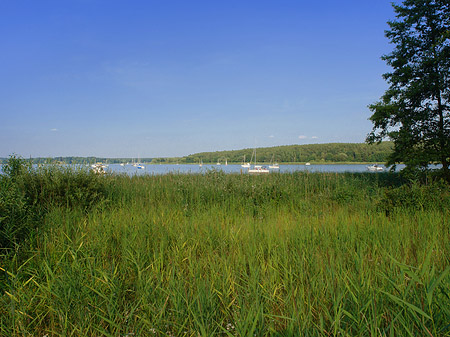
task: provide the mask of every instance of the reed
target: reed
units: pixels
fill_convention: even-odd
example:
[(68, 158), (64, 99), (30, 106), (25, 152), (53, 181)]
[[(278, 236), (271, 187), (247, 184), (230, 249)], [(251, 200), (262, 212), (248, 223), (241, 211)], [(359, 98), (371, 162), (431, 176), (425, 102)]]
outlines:
[(1, 261), (4, 275), (0, 300), (0, 330), (2, 335), (95, 336), (425, 336), (450, 336), (449, 214), (449, 194), (442, 188), (403, 187), (403, 194), (426, 195), (440, 191), (442, 198), (418, 207), (407, 202), (390, 202), (399, 178), (389, 174), (347, 174), (311, 173), (271, 174), (267, 176), (232, 175), (212, 171), (200, 175), (126, 176), (104, 177), (101, 202), (91, 202), (88, 212), (83, 205), (70, 207), (60, 203), (48, 209), (39, 233), (24, 243), (26, 254), (9, 256)]

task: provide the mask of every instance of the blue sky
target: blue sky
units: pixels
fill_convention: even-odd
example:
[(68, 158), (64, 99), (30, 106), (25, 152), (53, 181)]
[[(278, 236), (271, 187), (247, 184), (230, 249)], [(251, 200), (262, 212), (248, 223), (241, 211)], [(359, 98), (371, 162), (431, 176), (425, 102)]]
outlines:
[(380, 57), (392, 49), (384, 35), (388, 20), (394, 16), (390, 0), (344, 0), (340, 1), (266, 0), (189, 1), (153, 0), (108, 1), (104, 0), (69, 0), (65, 1), (3, 0), (0, 4), (0, 64), (0, 158), (15, 153), (25, 157), (81, 156), (140, 157), (180, 156), (198, 152), (282, 145), (336, 142), (363, 142), (371, 127), (367, 105), (377, 100), (388, 87), (381, 75), (389, 70)]

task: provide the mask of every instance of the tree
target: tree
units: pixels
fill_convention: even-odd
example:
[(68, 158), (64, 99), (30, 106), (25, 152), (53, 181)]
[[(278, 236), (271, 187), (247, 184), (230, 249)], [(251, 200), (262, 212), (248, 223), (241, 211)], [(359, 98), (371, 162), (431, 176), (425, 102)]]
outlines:
[(394, 143), (394, 150), (388, 158), (388, 166), (403, 162), (410, 169), (427, 169), (430, 163), (442, 163), (442, 172), (446, 180), (450, 182), (449, 162), (450, 158), (450, 70), (450, 2), (446, 0), (406, 0), (400, 5), (392, 4), (396, 15), (396, 20), (388, 22), (390, 29), (385, 32), (386, 36), (395, 47), (392, 53), (381, 57), (394, 71), (382, 75), (390, 85), (380, 101), (368, 106), (373, 113), (370, 119), (373, 123), (373, 129), (366, 138), (369, 143), (380, 142), (385, 139), (391, 139)]

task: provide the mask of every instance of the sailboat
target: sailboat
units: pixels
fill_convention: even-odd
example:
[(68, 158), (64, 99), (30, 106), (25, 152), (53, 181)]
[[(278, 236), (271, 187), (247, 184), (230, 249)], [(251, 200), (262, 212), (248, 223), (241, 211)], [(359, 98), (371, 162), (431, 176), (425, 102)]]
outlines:
[(132, 165), (138, 169), (145, 169), (145, 167), (141, 162), (140, 164), (140, 160), (138, 156), (138, 161), (132, 164)]
[(375, 165), (367, 166), (367, 168), (369, 171), (378, 172), (383, 171), (384, 169), (383, 167), (378, 165), (379, 164), (373, 164)]
[(244, 154), (243, 164), (241, 164), (241, 167), (246, 168), (250, 168), (251, 164), (250, 166), (250, 162), (247, 163), (245, 160), (245, 156)]
[(106, 173), (107, 165), (100, 162), (96, 163), (91, 165), (92, 170), (96, 173), (102, 174)]
[(255, 160), (255, 165), (252, 167), (248, 168), (248, 173), (251, 174), (263, 174), (271, 172), (265, 166), (257, 165), (256, 156), (256, 147), (253, 152), (252, 159), (254, 156)]
[(274, 160), (274, 156), (273, 154), (271, 161), (271, 163), (269, 165), (269, 169), (278, 169), (280, 168), (278, 162), (277, 164)]

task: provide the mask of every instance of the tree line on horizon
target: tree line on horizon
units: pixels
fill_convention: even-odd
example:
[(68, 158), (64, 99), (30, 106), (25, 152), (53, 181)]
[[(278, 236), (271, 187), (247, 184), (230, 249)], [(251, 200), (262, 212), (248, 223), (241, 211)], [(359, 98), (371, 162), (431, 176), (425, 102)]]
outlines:
[[(370, 145), (363, 143), (331, 143), (321, 144), (293, 145), (259, 148), (256, 149), (256, 160), (259, 163), (268, 163), (272, 162), (283, 163), (299, 163), (312, 162), (316, 163), (347, 162), (351, 163), (372, 162), (377, 162), (384, 163), (392, 150), (392, 143), (386, 142), (375, 145)], [(229, 163), (243, 163), (245, 155), (245, 162), (255, 162), (253, 156), (255, 149), (247, 149), (198, 153), (179, 158), (155, 158), (152, 163), (184, 163), (188, 164), (195, 163), (215, 163), (219, 162), (224, 165), (225, 161)]]
[[(133, 158), (116, 158), (98, 157), (92, 156), (88, 157), (72, 156), (67, 156), (65, 157), (60, 156), (56, 157), (41, 157), (25, 159), (26, 161), (30, 161), (34, 164), (79, 164), (83, 165), (93, 164), (99, 162), (111, 164), (127, 163), (131, 163), (137, 159)], [(145, 163), (150, 163), (154, 158), (144, 158), (139, 160), (140, 162)], [(8, 162), (9, 158), (0, 158), (0, 164), (4, 164)]]
[[(373, 162), (384, 163), (387, 159), (392, 150), (393, 144), (390, 142), (383, 142), (382, 144), (370, 145), (363, 143), (334, 143), (299, 145), (289, 145), (272, 147), (256, 148), (256, 159), (258, 163), (269, 163), (272, 161), (280, 163), (303, 163), (307, 162), (320, 163), (342, 162), (355, 163)], [(193, 164), (201, 162), (215, 164), (218, 162), (224, 164), (226, 160), (229, 163), (242, 163), (245, 155), (245, 161), (254, 163), (252, 156), (254, 149), (246, 149), (197, 153), (186, 156), (180, 157), (144, 158), (139, 161), (143, 163), (160, 164)], [(76, 156), (45, 158), (42, 157), (25, 159), (35, 164), (57, 163), (66, 164), (89, 164), (100, 162), (114, 164), (133, 162), (133, 158), (80, 157)], [(6, 163), (9, 158), (0, 158), (0, 163)]]

